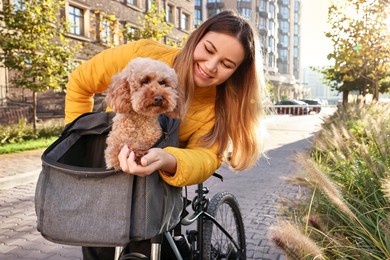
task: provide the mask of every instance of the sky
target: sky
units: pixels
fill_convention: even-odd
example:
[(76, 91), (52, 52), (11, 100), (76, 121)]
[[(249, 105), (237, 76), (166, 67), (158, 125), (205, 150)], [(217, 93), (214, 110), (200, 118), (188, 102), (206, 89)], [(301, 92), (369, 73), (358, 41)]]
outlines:
[(301, 37), (301, 51), (302, 67), (313, 66), (324, 66), (330, 64), (326, 57), (328, 54), (332, 52), (332, 45), (330, 40), (324, 35), (328, 27), (327, 23), (328, 7), (330, 4), (330, 0), (301, 0), (302, 4)]

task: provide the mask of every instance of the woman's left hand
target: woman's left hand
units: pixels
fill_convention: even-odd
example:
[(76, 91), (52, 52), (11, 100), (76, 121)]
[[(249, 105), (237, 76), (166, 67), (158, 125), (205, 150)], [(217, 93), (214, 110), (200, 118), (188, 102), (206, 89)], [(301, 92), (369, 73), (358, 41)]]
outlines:
[(142, 177), (148, 176), (157, 170), (162, 170), (169, 173), (173, 175), (176, 171), (177, 162), (174, 156), (166, 152), (160, 148), (153, 148), (149, 149), (147, 154), (142, 157), (139, 165), (135, 161), (135, 156), (134, 152), (130, 151), (128, 147), (124, 146), (118, 156), (120, 162), (120, 166), (123, 171), (129, 174), (133, 174)]

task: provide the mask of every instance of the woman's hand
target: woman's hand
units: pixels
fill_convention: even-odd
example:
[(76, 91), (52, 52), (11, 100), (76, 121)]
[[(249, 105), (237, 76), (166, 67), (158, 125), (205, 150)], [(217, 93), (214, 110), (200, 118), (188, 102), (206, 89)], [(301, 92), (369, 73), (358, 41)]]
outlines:
[(141, 164), (137, 164), (135, 161), (135, 156), (134, 152), (130, 151), (128, 147), (124, 146), (118, 156), (120, 164), (121, 170), (129, 174), (132, 174), (143, 177), (147, 176), (157, 170), (162, 170), (173, 175), (175, 174), (177, 165), (176, 158), (172, 155), (166, 152), (160, 148), (151, 148), (148, 153), (143, 156), (140, 161)]

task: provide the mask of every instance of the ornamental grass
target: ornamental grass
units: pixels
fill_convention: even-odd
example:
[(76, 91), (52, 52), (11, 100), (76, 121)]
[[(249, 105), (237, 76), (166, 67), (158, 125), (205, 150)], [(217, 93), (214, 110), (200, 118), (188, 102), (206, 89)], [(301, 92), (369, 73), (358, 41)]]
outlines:
[[(272, 238), (277, 245), (286, 251), (286, 256), (292, 259), (390, 259), (390, 104), (378, 103), (365, 104), (360, 102), (339, 110), (323, 122), (322, 129), (313, 140), (312, 149), (306, 153), (297, 153), (294, 158), (294, 164), (296, 168), (296, 175), (286, 178), (290, 184), (302, 186), (304, 192), (300, 199), (286, 200), (283, 206), (283, 220), (271, 228)], [(280, 238), (288, 239), (287, 233), (292, 233), (291, 227), (295, 228), (303, 241), (308, 241), (318, 249), (314, 250), (303, 250), (291, 240), (285, 241)]]

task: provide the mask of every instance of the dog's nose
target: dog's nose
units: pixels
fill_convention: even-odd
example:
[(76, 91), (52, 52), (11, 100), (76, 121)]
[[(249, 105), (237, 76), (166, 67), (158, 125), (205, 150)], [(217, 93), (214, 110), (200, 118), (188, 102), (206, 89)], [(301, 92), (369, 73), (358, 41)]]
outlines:
[(161, 106), (163, 102), (163, 97), (161, 95), (157, 95), (155, 96), (154, 97), (154, 106)]

